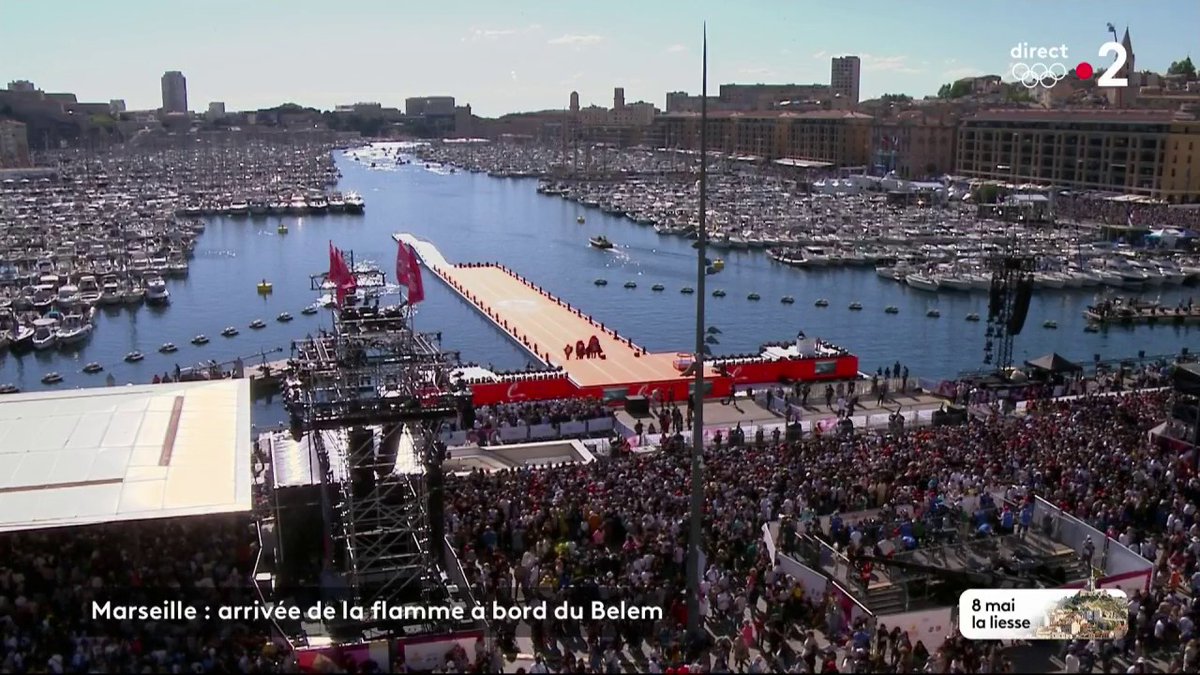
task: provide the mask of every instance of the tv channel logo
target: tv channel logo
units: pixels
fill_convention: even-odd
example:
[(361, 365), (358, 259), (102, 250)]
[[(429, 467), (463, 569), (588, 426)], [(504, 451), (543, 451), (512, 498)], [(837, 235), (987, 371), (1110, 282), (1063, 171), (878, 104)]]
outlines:
[[(1010, 50), (1010, 57), (1014, 60), (1009, 71), (1013, 79), (1029, 89), (1053, 87), (1068, 76), (1069, 71), (1064, 62), (1070, 62), (1069, 48), (1065, 44), (1049, 47), (1035, 47), (1021, 41)], [(1108, 41), (1099, 46), (1098, 56), (1105, 57), (1114, 53), (1117, 58), (1099, 76), (1096, 81), (1098, 87), (1124, 87), (1128, 85), (1127, 77), (1117, 77), (1129, 58), (1125, 48), (1120, 42)], [(1081, 80), (1090, 80), (1097, 71), (1089, 62), (1081, 61), (1074, 68), (1076, 77)]]

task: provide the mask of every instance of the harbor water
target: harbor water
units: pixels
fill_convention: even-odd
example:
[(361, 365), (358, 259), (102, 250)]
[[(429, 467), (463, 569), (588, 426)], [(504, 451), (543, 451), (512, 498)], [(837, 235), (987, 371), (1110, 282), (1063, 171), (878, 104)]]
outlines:
[[(500, 261), (652, 351), (691, 351), (694, 339), (696, 296), (679, 292), (695, 284), (697, 256), (688, 239), (657, 235), (652, 228), (557, 197), (536, 193), (536, 179), (497, 178), (439, 167), (357, 159), (343, 153), (336, 159), (343, 176), (337, 189), (362, 193), (366, 201), (366, 214), (208, 218), (187, 278), (168, 280), (170, 307), (100, 308), (93, 338), (78, 349), (0, 355), (0, 384), (11, 383), (26, 391), (103, 385), (108, 373), (120, 384), (148, 382), (156, 375), (209, 360), (225, 363), (240, 357), (247, 366), (288, 357), (291, 341), (331, 324), (327, 311), (307, 317), (299, 311), (317, 299), (309, 278), (328, 269), (328, 242), (393, 274), (395, 249), (391, 234), (402, 230), (434, 243), (450, 261)], [(928, 293), (884, 279), (869, 268), (795, 269), (771, 262), (763, 251), (711, 251), (727, 263), (723, 271), (707, 277), (708, 293), (721, 288), (724, 298), (706, 297), (708, 324), (720, 330), (714, 354), (755, 353), (762, 342), (793, 339), (799, 331), (840, 344), (858, 355), (863, 371), (901, 361), (915, 375), (939, 379), (982, 368), (985, 322), (967, 322), (967, 314), (987, 315), (986, 293)], [(1015, 339), (1014, 360), (1020, 362), (1054, 351), (1077, 361), (1170, 353), (1195, 345), (1196, 327), (1170, 325), (1108, 328), (1087, 334), (1082, 313), (1098, 289), (1035, 291), (1023, 333)], [(463, 360), (502, 369), (524, 368), (530, 358), (428, 273), (425, 300), (415, 318), (418, 330), (442, 333), (444, 349), (459, 351)], [(1170, 306), (1190, 298), (1194, 288), (1164, 286), (1142, 294)], [(285, 419), (277, 399), (255, 402), (255, 423), (261, 426)], [(588, 238), (602, 234), (616, 245), (608, 251), (589, 246)], [(64, 376), (61, 384), (41, 385), (41, 377), (54, 370)], [(81, 371), (89, 361), (103, 364), (105, 373), (87, 375)], [(260, 296), (255, 287), (263, 278), (273, 284), (273, 293)], [(140, 363), (124, 363), (125, 354), (137, 350), (146, 355)], [(157, 348), (168, 341), (179, 346), (177, 354), (160, 354)], [(190, 344), (198, 333), (211, 338), (206, 346)], [(219, 334), (229, 325), (241, 332), (230, 339)], [(275, 321), (282, 311), (295, 317), (289, 324)], [(268, 324), (262, 331), (248, 328), (256, 318)], [(286, 235), (277, 231), (281, 220), (289, 226)], [(925, 316), (930, 309), (940, 310), (939, 319)], [(1042, 327), (1045, 321), (1057, 322), (1057, 330)], [(780, 303), (783, 296), (794, 296), (794, 304)], [(827, 299), (828, 307), (814, 307), (816, 300)]]

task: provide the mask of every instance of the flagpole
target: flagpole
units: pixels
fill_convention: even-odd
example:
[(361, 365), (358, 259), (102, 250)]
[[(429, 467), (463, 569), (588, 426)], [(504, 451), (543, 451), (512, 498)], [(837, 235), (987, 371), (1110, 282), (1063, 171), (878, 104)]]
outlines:
[(704, 357), (706, 249), (707, 155), (707, 42), (706, 22), (703, 26), (701, 109), (701, 118), (699, 143), (700, 163), (697, 265), (697, 292), (694, 373), (692, 448), (691, 453), (691, 489), (689, 543), (687, 559), (688, 631), (692, 639), (699, 639), (701, 627), (700, 606), (700, 565), (703, 509), (703, 449)]

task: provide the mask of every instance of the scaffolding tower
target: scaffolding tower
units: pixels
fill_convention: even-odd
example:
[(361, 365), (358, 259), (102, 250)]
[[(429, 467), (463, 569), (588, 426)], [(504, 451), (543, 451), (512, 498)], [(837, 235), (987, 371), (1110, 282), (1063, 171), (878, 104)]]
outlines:
[[(443, 421), (458, 416), (464, 405), (470, 406), (470, 390), (451, 383), (449, 372), (459, 357), (440, 348), (440, 335), (414, 331), (412, 308), (394, 293), (379, 270), (363, 265), (352, 267), (359, 287), (332, 310), (333, 328), (293, 343), (285, 398), (294, 434), (309, 434), (322, 472), (322, 503), (325, 514), (326, 562), (342, 573), (355, 603), (366, 608), (381, 600), (394, 605), (431, 599), (443, 570), (442, 464), (447, 449), (437, 436)], [(319, 431), (339, 430), (347, 441), (331, 448)], [(325, 274), (312, 278), (313, 290), (331, 291)]]
[(991, 272), (989, 304), (984, 352), (984, 364), (1002, 373), (1006, 372), (1012, 367), (1014, 338), (1021, 333), (1027, 316), (1032, 289), (1033, 272), (1036, 266), (1035, 258), (1011, 251), (990, 257), (988, 262)]

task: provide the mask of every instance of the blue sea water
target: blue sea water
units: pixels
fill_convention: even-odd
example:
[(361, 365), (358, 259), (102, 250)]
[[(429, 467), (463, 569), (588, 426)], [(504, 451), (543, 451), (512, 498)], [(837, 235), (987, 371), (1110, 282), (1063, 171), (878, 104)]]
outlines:
[[(367, 201), (366, 213), (209, 219), (187, 278), (168, 281), (173, 300), (168, 308), (101, 310), (93, 339), (79, 350), (0, 356), (0, 383), (13, 383), (27, 391), (43, 388), (41, 376), (55, 370), (65, 377), (55, 388), (102, 386), (106, 375), (84, 375), (82, 366), (95, 360), (121, 383), (148, 383), (155, 375), (205, 360), (259, 362), (287, 357), (291, 341), (330, 324), (328, 315), (302, 316), (299, 311), (318, 297), (310, 288), (310, 276), (327, 270), (329, 241), (392, 272), (395, 248), (391, 233), (410, 232), (435, 244), (450, 261), (500, 261), (653, 351), (687, 351), (693, 344), (696, 296), (680, 294), (681, 287), (695, 285), (696, 258), (688, 240), (657, 235), (652, 228), (556, 197), (536, 194), (536, 180), (428, 170), (418, 163), (381, 170), (340, 155), (341, 191), (359, 191)], [(762, 342), (791, 339), (800, 331), (832, 341), (858, 354), (864, 371), (900, 360), (916, 375), (938, 379), (981, 368), (985, 324), (965, 321), (967, 313), (986, 314), (986, 294), (920, 292), (879, 277), (870, 269), (803, 271), (774, 264), (761, 252), (712, 251), (710, 257), (725, 256), (726, 270), (707, 279), (709, 290), (724, 289), (726, 298), (706, 297), (707, 324), (721, 330), (715, 354), (754, 352)], [(1034, 358), (1053, 350), (1077, 360), (1171, 353), (1196, 345), (1197, 328), (1174, 326), (1119, 328), (1085, 334), (1082, 312), (1095, 290), (1036, 292), (1023, 334), (1016, 339), (1014, 360)], [(444, 348), (459, 351), (464, 360), (507, 369), (524, 367), (529, 357), (438, 281), (426, 273), (426, 299), (416, 316), (418, 330), (442, 332)], [(255, 421), (261, 426), (285, 418), (277, 400), (256, 402)], [(1152, 293), (1168, 304), (1190, 297), (1194, 289), (1165, 287)], [(589, 247), (588, 238), (602, 233), (617, 245), (608, 252)], [(254, 286), (263, 278), (273, 282), (274, 293), (261, 297)], [(123, 363), (125, 354), (136, 349), (147, 354), (142, 363)], [(169, 356), (156, 352), (163, 342), (174, 342), (181, 350)], [(198, 347), (189, 342), (198, 332), (208, 335), (212, 343)], [(236, 326), (242, 334), (230, 339), (219, 335), (225, 326)], [(284, 310), (296, 318), (287, 325), (273, 319)], [(269, 324), (254, 332), (247, 325), (259, 317)], [(275, 232), (281, 219), (289, 224), (288, 235)], [(1056, 331), (1041, 327), (1048, 318), (1059, 323)], [(929, 308), (940, 309), (941, 318), (926, 318)], [(813, 307), (818, 298), (829, 299), (828, 308)], [(795, 296), (795, 305), (780, 304), (784, 295)], [(851, 302), (862, 302), (863, 311), (848, 311)], [(887, 305), (897, 305), (899, 314), (884, 314)], [(636, 290), (622, 287), (629, 280), (638, 282)], [(664, 284), (665, 292), (651, 291), (654, 283)], [(757, 302), (746, 299), (752, 291), (762, 297)], [(595, 286), (597, 277), (608, 280), (608, 286)]]

